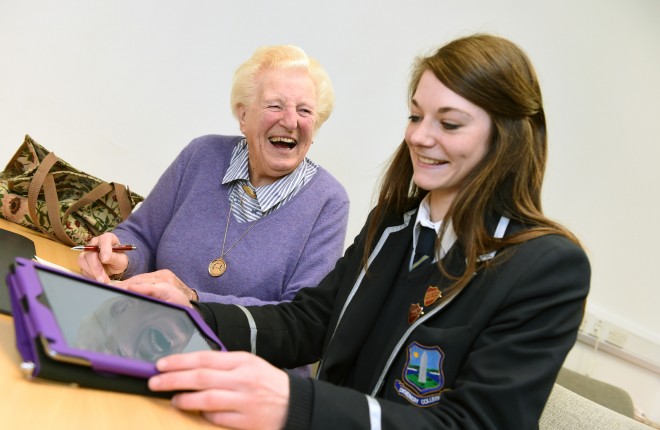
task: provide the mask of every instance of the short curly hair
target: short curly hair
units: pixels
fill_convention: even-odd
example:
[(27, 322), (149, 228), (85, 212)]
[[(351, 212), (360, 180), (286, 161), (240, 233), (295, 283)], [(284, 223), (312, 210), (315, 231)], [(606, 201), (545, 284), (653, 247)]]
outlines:
[(315, 124), (315, 132), (329, 118), (334, 106), (334, 91), (329, 76), (318, 61), (310, 57), (300, 47), (289, 45), (277, 45), (273, 46), (264, 46), (257, 49), (252, 56), (236, 70), (233, 79), (230, 101), (233, 115), (238, 119), (238, 107), (250, 105), (254, 97), (260, 72), (271, 69), (295, 69), (307, 71), (312, 79), (316, 90), (317, 114)]

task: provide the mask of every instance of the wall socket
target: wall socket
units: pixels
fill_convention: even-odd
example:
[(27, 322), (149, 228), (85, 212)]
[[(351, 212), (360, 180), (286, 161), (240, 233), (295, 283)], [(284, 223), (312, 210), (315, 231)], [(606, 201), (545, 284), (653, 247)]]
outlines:
[(606, 342), (621, 349), (624, 349), (628, 338), (628, 332), (624, 329), (606, 321), (592, 314), (586, 313), (580, 328), (580, 332), (589, 336), (600, 342)]
[(586, 312), (578, 333), (578, 340), (588, 344), (596, 346), (597, 348), (646, 368), (660, 374), (660, 344), (649, 339), (640, 336), (594, 313)]

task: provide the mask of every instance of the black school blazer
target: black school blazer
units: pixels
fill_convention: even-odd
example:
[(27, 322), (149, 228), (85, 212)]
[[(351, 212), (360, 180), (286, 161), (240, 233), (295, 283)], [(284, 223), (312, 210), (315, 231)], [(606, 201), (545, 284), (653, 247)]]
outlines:
[[(201, 303), (198, 308), (228, 349), (251, 351), (280, 367), (291, 368), (321, 360), (317, 379), (303, 379), (291, 375), (291, 395), (287, 428), (334, 429), (340, 428), (405, 429), (439, 428), (522, 429), (537, 428), (539, 418), (561, 365), (576, 339), (590, 282), (590, 268), (587, 256), (579, 246), (562, 236), (546, 235), (512, 247), (503, 263), (476, 272), (468, 285), (454, 298), (440, 301), (406, 329), (391, 332), (392, 349), (364, 352), (363, 347), (382, 306), (411, 247), (416, 210), (387, 220), (379, 228), (380, 235), (370, 256), (368, 274), (363, 271), (361, 265), (366, 226), (318, 287), (301, 289), (293, 302), (254, 307)], [(419, 395), (404, 382), (411, 369), (409, 354), (414, 343), (429, 348), (431, 359), (441, 357), (442, 384), (437, 392)], [(369, 390), (357, 391), (344, 383), (359, 354), (365, 354), (373, 364), (368, 376), (372, 382)], [(460, 272), (465, 260), (457, 245), (444, 260), (450, 272)], [(511, 222), (506, 231), (511, 232), (522, 227)], [(450, 280), (440, 278), (440, 290), (450, 284)]]

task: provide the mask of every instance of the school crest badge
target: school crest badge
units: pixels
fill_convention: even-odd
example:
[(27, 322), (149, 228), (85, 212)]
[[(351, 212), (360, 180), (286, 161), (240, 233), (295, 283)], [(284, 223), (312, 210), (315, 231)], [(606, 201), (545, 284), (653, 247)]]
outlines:
[(442, 368), (444, 357), (443, 351), (438, 347), (430, 347), (424, 346), (416, 342), (412, 342), (408, 347), (407, 352), (407, 359), (404, 368), (401, 380), (396, 379), (394, 385), (397, 393), (416, 406), (425, 407), (432, 406), (440, 400), (441, 391), (444, 385), (444, 378)]

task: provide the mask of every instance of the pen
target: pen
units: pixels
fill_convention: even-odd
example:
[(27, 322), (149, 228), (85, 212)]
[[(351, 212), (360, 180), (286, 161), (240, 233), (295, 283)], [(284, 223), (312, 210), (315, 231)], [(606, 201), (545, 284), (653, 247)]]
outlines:
[[(135, 250), (137, 246), (130, 244), (121, 244), (112, 246), (113, 252), (119, 252)], [(80, 251), (86, 251), (99, 252), (100, 250), (98, 246), (81, 245), (79, 246), (75, 246), (70, 249)]]

